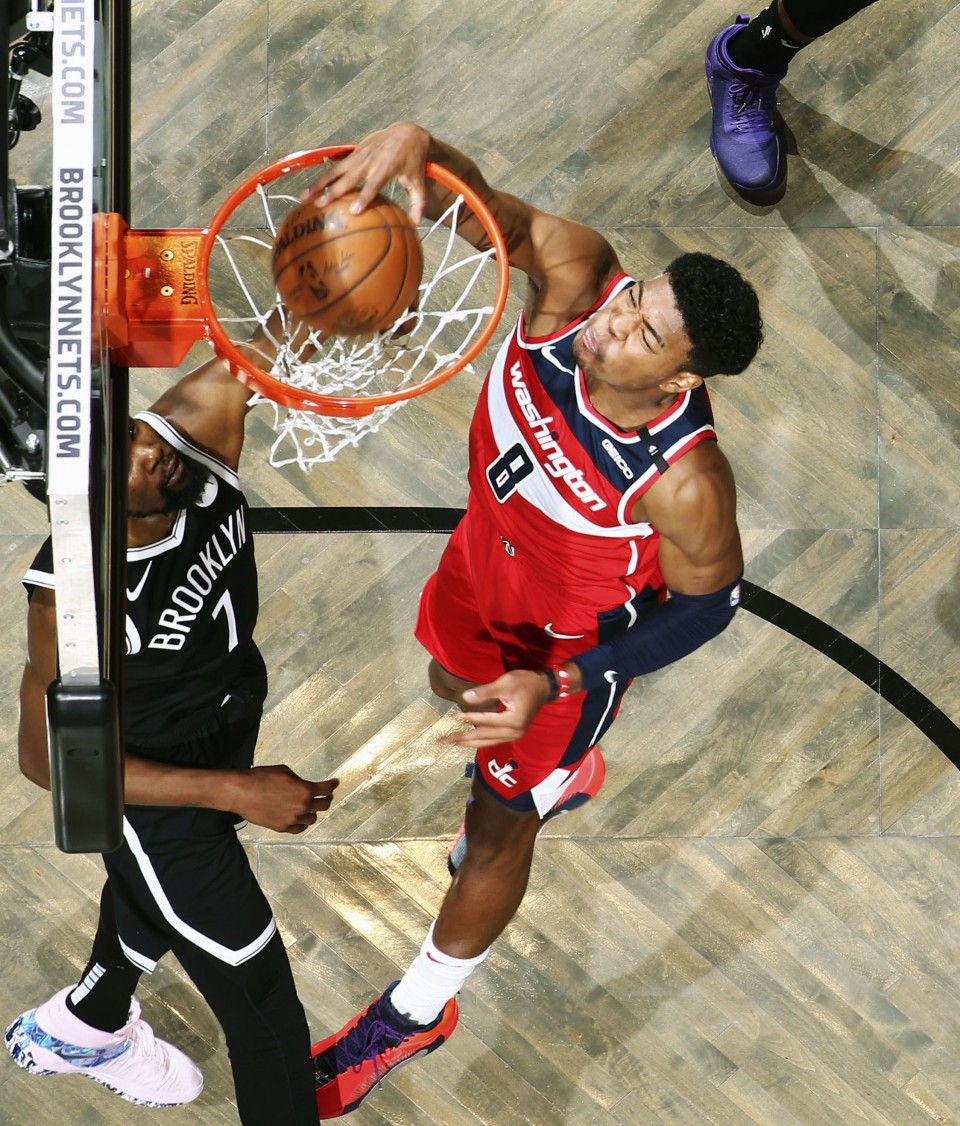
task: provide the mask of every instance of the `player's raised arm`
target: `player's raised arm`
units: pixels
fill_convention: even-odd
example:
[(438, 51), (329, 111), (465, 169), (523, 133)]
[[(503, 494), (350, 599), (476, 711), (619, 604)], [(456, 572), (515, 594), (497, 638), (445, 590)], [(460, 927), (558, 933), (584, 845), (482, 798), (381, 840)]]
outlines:
[[(214, 356), (167, 389), (150, 409), (168, 420), (195, 444), (204, 448), (232, 468), (236, 468), (242, 447), (249, 400), (255, 392), (230, 372), (225, 360)], [(258, 354), (272, 355), (277, 348), (267, 335), (260, 329), (248, 346), (257, 349)]]
[[(321, 206), (359, 188), (359, 197), (353, 206), (361, 211), (393, 179), (409, 192), (411, 218), (418, 223), (422, 217), (439, 218), (452, 201), (451, 192), (424, 174), (427, 160), (443, 166), (468, 184), (488, 206), (503, 234), (511, 265), (528, 275), (531, 285), (527, 303), (528, 329), (535, 335), (548, 333), (568, 322), (571, 316), (590, 306), (606, 284), (621, 268), (615, 252), (604, 237), (591, 228), (535, 208), (513, 194), (491, 187), (472, 159), (413, 123), (398, 122), (363, 139), (350, 154), (338, 161), (318, 179), (307, 194)], [(458, 233), (481, 250), (490, 245), (480, 222), (468, 218), (458, 226)]]
[[(165, 391), (150, 409), (163, 416), (195, 444), (212, 453), (231, 468), (237, 468), (243, 444), (249, 401), (256, 391), (230, 371), (226, 360), (215, 356), (187, 374)], [(284, 334), (278, 322), (279, 314), (275, 311), (264, 326), (258, 328), (246, 343), (238, 345), (239, 350), (250, 355), (257, 364), (270, 368)]]

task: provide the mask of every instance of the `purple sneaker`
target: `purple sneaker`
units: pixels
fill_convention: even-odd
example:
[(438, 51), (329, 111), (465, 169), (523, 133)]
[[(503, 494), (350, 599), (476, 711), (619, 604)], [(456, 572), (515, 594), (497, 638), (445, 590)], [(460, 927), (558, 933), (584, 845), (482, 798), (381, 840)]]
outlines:
[(735, 23), (721, 31), (710, 44), (705, 57), (707, 84), (712, 106), (711, 150), (719, 169), (735, 190), (750, 202), (765, 204), (777, 202), (783, 195), (786, 184), (786, 163), (783, 139), (775, 119), (777, 86), (787, 72), (771, 73), (737, 67), (730, 58), (727, 50), (730, 39), (751, 21), (748, 15), (740, 15)]

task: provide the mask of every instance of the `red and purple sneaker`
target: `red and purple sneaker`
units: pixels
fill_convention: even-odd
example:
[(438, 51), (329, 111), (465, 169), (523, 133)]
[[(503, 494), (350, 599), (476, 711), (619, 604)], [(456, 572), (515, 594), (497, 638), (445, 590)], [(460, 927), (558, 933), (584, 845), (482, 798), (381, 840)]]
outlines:
[(324, 1119), (335, 1118), (355, 1110), (391, 1070), (415, 1058), (429, 1054), (445, 1043), (456, 1027), (459, 1014), (456, 998), (450, 999), (436, 1020), (425, 1026), (414, 1023), (396, 1011), (390, 1003), (390, 996), (398, 982), (394, 982), (378, 999), (335, 1034), (313, 1045), (311, 1051), (315, 1064), (318, 1117)]

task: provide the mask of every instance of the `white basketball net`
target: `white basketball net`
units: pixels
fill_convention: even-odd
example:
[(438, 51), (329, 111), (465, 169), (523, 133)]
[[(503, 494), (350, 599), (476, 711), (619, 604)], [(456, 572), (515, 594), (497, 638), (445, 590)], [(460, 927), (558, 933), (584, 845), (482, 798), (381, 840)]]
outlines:
[[(458, 196), (441, 218), (420, 229), (425, 265), (416, 311), (399, 316), (391, 330), (373, 336), (324, 338), (316, 333), (294, 342), (292, 335), (293, 322), (273, 290), (270, 260), (273, 239), (286, 211), (300, 201), (298, 194), (278, 193), (272, 184), (257, 189), (244, 206), (258, 200), (263, 213), (253, 232), (250, 214), (239, 216), (244, 228), (219, 233), (210, 263), (211, 292), (218, 319), (232, 341), (241, 346), (260, 325), (277, 348), (276, 359), (263, 355), (262, 369), (292, 387), (329, 395), (353, 397), (413, 388), (451, 365), (479, 334), (493, 310), (497, 270), (494, 250), (479, 252), (456, 233), (465, 205)], [(326, 416), (306, 410), (292, 409), (258, 395), (251, 402), (271, 404), (277, 436), (268, 459), (275, 468), (295, 463), (303, 470), (334, 459), (345, 446), (356, 446), (366, 434), (378, 431), (406, 399), (375, 407), (371, 413), (355, 417)], [(281, 338), (267, 328), (267, 321), (278, 310)]]

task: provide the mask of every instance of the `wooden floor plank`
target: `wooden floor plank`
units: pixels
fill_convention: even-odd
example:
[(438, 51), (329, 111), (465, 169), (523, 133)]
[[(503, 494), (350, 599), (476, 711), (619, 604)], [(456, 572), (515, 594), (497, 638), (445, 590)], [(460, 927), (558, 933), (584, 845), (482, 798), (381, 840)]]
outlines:
[[(701, 249), (735, 261), (760, 290), (767, 341), (749, 372), (711, 387), (722, 442), (736, 473), (749, 580), (806, 610), (893, 669), (959, 724), (960, 350), (960, 6), (953, 0), (901, 6), (882, 0), (798, 56), (778, 94), (789, 133), (789, 190), (775, 207), (745, 205), (719, 180), (711, 157), (702, 52), (733, 14), (723, 1), (493, 0), (482, 6), (427, 0), (180, 0), (164, 6), (134, 0), (134, 224), (202, 226), (229, 189), (268, 160), (318, 143), (350, 142), (396, 118), (416, 118), (475, 157), (493, 181), (538, 205), (599, 226), (638, 275), (657, 274), (677, 253)], [(608, 781), (599, 800), (546, 828), (520, 914), (461, 993), (462, 1024), (443, 1050), (399, 1072), (351, 1118), (360, 1126), (644, 1126), (947, 1125), (960, 1122), (959, 773), (925, 733), (847, 669), (771, 623), (745, 612), (707, 648), (633, 686), (604, 745)], [(405, 970), (446, 890), (445, 855), (464, 813), (464, 756), (435, 742), (455, 722), (426, 686), (426, 657), (411, 634), (418, 596), (445, 543), (442, 534), (258, 535), (262, 609), (258, 634), (272, 677), (259, 755), (309, 776), (342, 778), (334, 809), (304, 838), (245, 829), (249, 855), (273, 903), (313, 1032), (325, 1036)], [(52, 845), (50, 800), (17, 773), (15, 704), (24, 656), (22, 575), (47, 530), (45, 508), (15, 486), (0, 491), (0, 545), (6, 578), (0, 712), (0, 937), (5, 945), (0, 1012), (7, 1020), (75, 978), (88, 956), (102, 874), (96, 858), (63, 856)], [(398, 411), (381, 430), (312, 472), (269, 466), (273, 409), (260, 405), (250, 420), (241, 472), (254, 506), (463, 506), (466, 496), (466, 435), (489, 349), (473, 370)], [(172, 959), (141, 986), (145, 1016), (203, 1067), (207, 1087), (195, 1104), (163, 1113), (170, 1126), (223, 1126), (238, 1121), (222, 1032)], [(0, 1059), (0, 1123), (145, 1124), (157, 1116), (82, 1080), (32, 1078)], [(11, 154), (17, 183), (44, 183), (50, 157), (47, 121)], [(134, 407), (155, 401), (171, 373), (145, 369), (131, 377)], [(49, 81), (33, 75), (26, 86), (50, 119)], [(515, 316), (524, 292), (515, 278), (507, 318)], [(198, 345), (185, 368), (210, 355)]]

